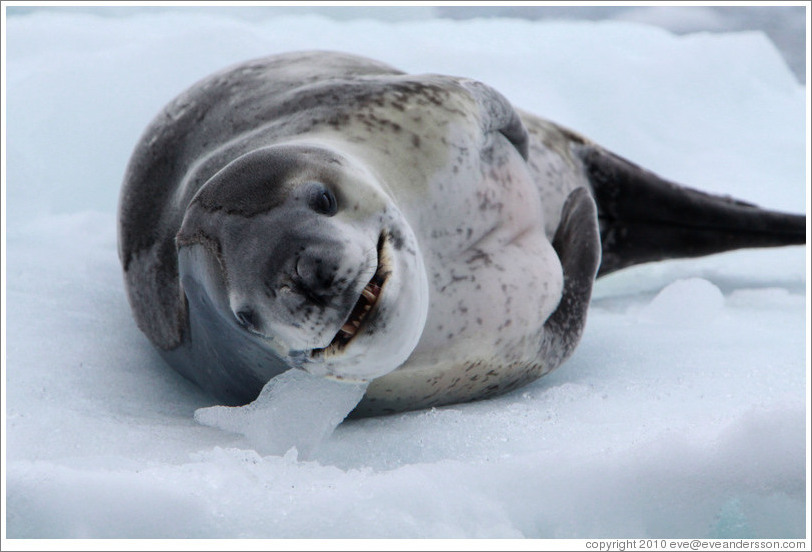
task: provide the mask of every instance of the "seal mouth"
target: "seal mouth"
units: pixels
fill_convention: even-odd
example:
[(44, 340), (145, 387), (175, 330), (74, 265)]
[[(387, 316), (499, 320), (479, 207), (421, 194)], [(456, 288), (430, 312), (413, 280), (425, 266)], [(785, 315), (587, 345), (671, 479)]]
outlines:
[(347, 346), (364, 328), (370, 314), (377, 305), (384, 286), (391, 272), (388, 254), (386, 250), (386, 245), (388, 241), (388, 232), (382, 231), (377, 244), (377, 267), (375, 273), (362, 290), (359, 298), (352, 309), (349, 315), (337, 333), (327, 347), (312, 350), (311, 357), (331, 356), (344, 350)]

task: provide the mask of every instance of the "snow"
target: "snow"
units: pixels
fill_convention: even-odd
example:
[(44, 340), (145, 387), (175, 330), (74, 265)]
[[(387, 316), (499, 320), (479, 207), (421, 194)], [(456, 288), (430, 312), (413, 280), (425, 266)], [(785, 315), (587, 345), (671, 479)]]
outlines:
[(695, 328), (699, 325), (709, 324), (724, 310), (724, 296), (719, 288), (710, 281), (700, 278), (689, 278), (675, 281), (664, 288), (646, 305), (642, 308), (638, 320), (652, 324), (657, 324), (667, 327), (674, 327)]
[(615, 273), (597, 282), (585, 334), (574, 356), (557, 371), (509, 395), (486, 401), (343, 423), (306, 458), (295, 451), (261, 454), (256, 439), (195, 422), (195, 410), (213, 406), (212, 400), (164, 365), (129, 316), (116, 250), (115, 217), (118, 189), (128, 157), (145, 125), (166, 102), (196, 80), (228, 64), (271, 53), (300, 49), (337, 49), (380, 59), (409, 71), (464, 75), (488, 82), (518, 106), (560, 122), (668, 178), (777, 209), (806, 212), (805, 93), (771, 42), (758, 32), (678, 35), (632, 22), (576, 23), (507, 20), (337, 21), (308, 13), (253, 20), (187, 12), (134, 12), (114, 17), (53, 10), (7, 18), (6, 310), (5, 421), (6, 529), (8, 538), (239, 538), (388, 538), (803, 537), (807, 533), (808, 290), (805, 247), (734, 252), (701, 259), (656, 263)]

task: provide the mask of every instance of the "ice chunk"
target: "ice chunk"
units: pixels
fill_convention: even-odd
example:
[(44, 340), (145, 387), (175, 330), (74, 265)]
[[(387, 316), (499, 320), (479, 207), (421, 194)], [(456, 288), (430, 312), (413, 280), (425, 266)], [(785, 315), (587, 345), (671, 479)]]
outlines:
[(248, 405), (237, 407), (216, 406), (197, 409), (194, 414), (195, 420), (201, 424), (245, 435), (255, 449), (263, 455), (283, 455), (295, 446), (301, 459), (307, 459), (344, 419), (363, 397), (367, 384), (355, 382), (349, 383), (311, 375), (301, 370), (291, 369), (270, 380), (265, 386), (256, 400)]
[(651, 302), (640, 311), (640, 319), (647, 322), (659, 323), (683, 327), (694, 327), (698, 324), (707, 323), (715, 319), (724, 307), (724, 296), (717, 286), (703, 278), (689, 278), (675, 281), (661, 290)]

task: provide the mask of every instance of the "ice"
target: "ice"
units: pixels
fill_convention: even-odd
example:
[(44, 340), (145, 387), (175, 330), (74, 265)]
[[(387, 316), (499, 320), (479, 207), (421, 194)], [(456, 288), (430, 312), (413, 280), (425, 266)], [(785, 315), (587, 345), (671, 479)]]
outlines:
[(195, 420), (201, 424), (245, 435), (251, 447), (265, 455), (283, 455), (294, 447), (301, 459), (310, 459), (315, 451), (362, 399), (368, 383), (351, 383), (311, 375), (301, 370), (292, 369), (272, 378), (264, 387), (257, 399), (248, 405), (236, 407), (216, 406), (198, 409), (194, 413)]
[(707, 280), (700, 278), (689, 278), (675, 281), (660, 291), (652, 301), (641, 310), (640, 315), (641, 319), (649, 322), (684, 327), (695, 327), (701, 324), (708, 324), (723, 311), (725, 298), (717, 286)]
[(724, 15), (710, 7), (654, 7), (633, 9), (616, 15), (616, 19), (651, 24), (666, 28), (674, 32), (682, 33), (699, 30), (724, 31), (729, 22), (724, 20)]
[[(698, 259), (653, 263), (614, 273), (596, 283), (583, 340), (562, 368), (513, 393), (490, 400), (376, 418), (345, 420), (304, 459), (301, 449), (265, 454), (244, 435), (196, 423), (194, 413), (215, 401), (165, 365), (133, 321), (124, 292), (116, 245), (116, 204), (124, 169), (139, 135), (162, 106), (191, 83), (228, 64), (271, 53), (312, 48), (338, 49), (380, 59), (408, 71), (450, 73), (484, 80), (520, 107), (562, 123), (669, 179), (781, 210), (805, 212), (808, 198), (805, 92), (770, 41), (760, 32), (676, 35), (632, 22), (546, 23), (515, 20), (338, 21), (288, 10), (281, 16), (234, 18), (219, 13), (117, 11), (104, 17), (53, 8), (50, 12), (9, 17), (4, 33), (6, 84), (5, 276), (4, 409), (5, 530), (11, 538), (380, 538), (801, 537), (808, 534), (808, 247), (739, 251)], [(246, 431), (246, 409), (226, 425)]]

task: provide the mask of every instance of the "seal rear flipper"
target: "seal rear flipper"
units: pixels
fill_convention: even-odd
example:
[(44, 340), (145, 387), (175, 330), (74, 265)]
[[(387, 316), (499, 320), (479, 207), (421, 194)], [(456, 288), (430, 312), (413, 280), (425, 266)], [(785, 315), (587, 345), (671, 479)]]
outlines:
[(541, 356), (547, 363), (548, 371), (553, 369), (570, 356), (580, 339), (584, 328), (593, 285), (601, 259), (600, 238), (598, 228), (596, 205), (588, 190), (582, 187), (572, 191), (567, 198), (562, 209), (561, 219), (552, 243), (561, 263), (563, 274), (563, 293), (558, 306), (545, 323), (545, 335)]
[(577, 144), (572, 149), (582, 162), (598, 208), (602, 249), (602, 259), (599, 276), (639, 263), (675, 258), (702, 256), (734, 249), (806, 244), (806, 217), (763, 209), (755, 205), (728, 197), (713, 195), (672, 183), (618, 156), (591, 144)]

